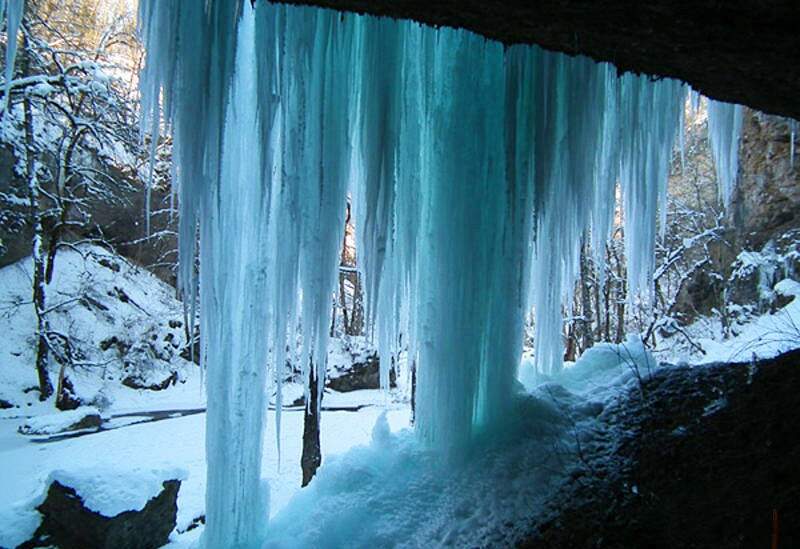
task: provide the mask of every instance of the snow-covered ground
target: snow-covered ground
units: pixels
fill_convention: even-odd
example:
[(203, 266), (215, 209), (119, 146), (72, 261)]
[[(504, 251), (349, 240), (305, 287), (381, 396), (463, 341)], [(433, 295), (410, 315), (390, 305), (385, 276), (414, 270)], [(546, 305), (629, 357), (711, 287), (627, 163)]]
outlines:
[[(24, 522), (16, 532), (12, 526), (25, 512), (29, 513), (42, 493), (52, 471), (82, 471), (90, 467), (99, 471), (98, 476), (122, 474), (130, 470), (154, 470), (179, 469), (189, 473), (179, 492), (178, 532), (185, 530), (193, 519), (203, 514), (205, 481), (205, 414), (196, 414), (129, 426), (54, 442), (38, 443), (16, 432), (23, 418), (0, 420), (0, 484), (3, 488), (3, 502), (0, 506), (0, 547), (12, 547), (25, 539), (39, 520)], [(261, 471), (271, 485), (271, 514), (279, 512), (299, 489), (301, 480), (300, 459), (303, 426), (302, 413), (285, 411), (282, 415), (281, 458), (280, 468), (274, 440), (274, 412), (269, 412), (267, 420), (267, 446)], [(323, 412), (321, 441), (324, 462), (355, 445), (369, 443), (373, 425), (382, 412), (382, 407), (370, 406), (355, 412)], [(392, 409), (386, 413), (392, 429), (398, 430), (408, 425), (409, 414), (407, 409)], [(185, 403), (181, 396), (176, 405)], [(202, 405), (199, 399), (193, 404)]]
[[(393, 396), (371, 390), (346, 393), (326, 392), (324, 406), (350, 408), (355, 411), (324, 411), (322, 418), (323, 465), (309, 487), (301, 489), (302, 410), (294, 409), (282, 413), (281, 456), (276, 451), (274, 412), (269, 411), (262, 473), (270, 486), (269, 547), (436, 546), (511, 546), (579, 463), (578, 443), (590, 447), (608, 403), (633, 387), (660, 365), (635, 336), (622, 345), (598, 344), (558, 374), (549, 378), (533, 375), (531, 362), (524, 359), (520, 372), (521, 383), (502, 429), (491, 425), (461, 460), (446, 460), (424, 448), (409, 428), (410, 411), (399, 390)], [(66, 301), (51, 314), (54, 326), (80, 339), (87, 349), (85, 362), (105, 363), (105, 378), (90, 366), (75, 375), (80, 395), (98, 408), (86, 406), (70, 413), (54, 412), (52, 400), (39, 404), (35, 392), (22, 392), (36, 383), (31, 350), (33, 316), (27, 298), (29, 275), (23, 264), (1, 270), (4, 342), (0, 347), (0, 396), (18, 406), (0, 412), (0, 547), (11, 547), (25, 540), (39, 524), (35, 506), (53, 475), (90, 486), (97, 503), (121, 505), (119, 498), (103, 499), (103, 489), (142, 502), (158, 483), (141, 482), (141, 490), (125, 494), (116, 488), (121, 478), (155, 478), (169, 471), (184, 478), (178, 497), (178, 519), (170, 548), (194, 547), (204, 527), (189, 528), (204, 512), (205, 472), (205, 405), (199, 368), (180, 358), (172, 342), (181, 311), (169, 287), (102, 249), (63, 253), (50, 303)], [(800, 300), (736, 326), (735, 336), (721, 342), (719, 321), (702, 319), (686, 329), (699, 349), (687, 349), (674, 340), (662, 340), (655, 355), (660, 361), (702, 363), (770, 356), (800, 345)], [(136, 366), (117, 348), (102, 349), (101, 342), (115, 336), (130, 341), (147, 340), (151, 333), (174, 349), (161, 356), (153, 345), (142, 356), (161, 360), (159, 372), (179, 371), (179, 382), (163, 391), (134, 390), (120, 385), (120, 378)], [(90, 414), (101, 414), (106, 430), (69, 438), (47, 436)], [(333, 345), (334, 361), (365, 360), (363, 341)], [(790, 297), (800, 295), (799, 284), (785, 279), (773, 291)], [(286, 384), (284, 401), (288, 403), (303, 394), (301, 385)], [(156, 419), (146, 413), (172, 411)], [(27, 424), (28, 436), (17, 431)]]
[(725, 338), (725, 331), (721, 318), (717, 315), (710, 317), (702, 317), (672, 336), (659, 340), (655, 353), (659, 361), (673, 363), (705, 364), (719, 362), (744, 362), (755, 359), (772, 357), (800, 346), (800, 283), (786, 278), (766, 290), (791, 300), (787, 305), (774, 311), (750, 317), (743, 322), (736, 322), (730, 328), (732, 334)]

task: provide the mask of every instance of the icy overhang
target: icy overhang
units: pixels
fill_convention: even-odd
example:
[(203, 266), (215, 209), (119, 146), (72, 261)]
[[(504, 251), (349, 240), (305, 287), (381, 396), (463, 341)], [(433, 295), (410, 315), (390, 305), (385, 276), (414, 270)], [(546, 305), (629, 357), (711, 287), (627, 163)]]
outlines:
[(719, 100), (744, 104), (763, 111), (800, 119), (800, 3), (796, 0), (539, 0), (524, 2), (492, 0), (282, 0), (286, 3), (316, 5), (340, 10), (410, 19), (431, 25), (464, 28), (507, 44), (527, 43), (570, 54), (583, 54), (600, 61), (612, 62), (621, 70), (682, 79), (705, 95)]

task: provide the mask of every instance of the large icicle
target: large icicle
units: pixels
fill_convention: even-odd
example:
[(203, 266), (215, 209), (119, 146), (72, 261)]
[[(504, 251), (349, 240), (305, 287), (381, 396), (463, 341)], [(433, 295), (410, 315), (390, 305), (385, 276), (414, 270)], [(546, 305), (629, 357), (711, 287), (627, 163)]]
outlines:
[(666, 218), (666, 191), (674, 141), (680, 128), (681, 114), (685, 100), (685, 87), (677, 81), (664, 79), (653, 82), (646, 77), (627, 74), (621, 78), (621, 162), (620, 181), (623, 194), (625, 222), (625, 248), (627, 265), (628, 295), (633, 299), (642, 292), (647, 300), (652, 298), (652, 283), (655, 243), (659, 213), (662, 227)]
[(208, 403), (206, 440), (208, 472), (204, 540), (206, 547), (257, 547), (263, 537), (268, 516), (268, 488), (260, 485), (264, 417), (266, 412), (267, 303), (268, 293), (266, 242), (269, 188), (268, 182), (260, 178), (260, 159), (263, 149), (251, 145), (259, 142), (256, 78), (254, 16), (246, 13), (239, 28), (235, 76), (225, 118), (219, 182), (209, 189), (209, 199), (201, 227), (201, 311), (207, 320), (203, 326), (208, 351), (207, 360)]
[(17, 48), (17, 35), (21, 24), (24, 11), (24, 0), (4, 0), (0, 6), (0, 22), (5, 16), (7, 41), (5, 57), (5, 86), (3, 102), (3, 113), (8, 109), (11, 85), (14, 75), (14, 71)]
[(717, 176), (719, 194), (725, 206), (729, 206), (734, 193), (738, 169), (738, 152), (742, 124), (743, 108), (739, 105), (708, 99), (708, 135)]
[(479, 410), (480, 382), (492, 365), (488, 364), (487, 347), (500, 342), (491, 340), (493, 301), (510, 298), (499, 293), (498, 264), (506, 200), (504, 167), (504, 83), (502, 45), (486, 41), (475, 35), (441, 28), (430, 60), (433, 77), (429, 82), (428, 127), (422, 137), (425, 164), (421, 192), (421, 239), (417, 248), (418, 279), (416, 317), (420, 366), (418, 375), (417, 428), (424, 440), (457, 455), (471, 439)]

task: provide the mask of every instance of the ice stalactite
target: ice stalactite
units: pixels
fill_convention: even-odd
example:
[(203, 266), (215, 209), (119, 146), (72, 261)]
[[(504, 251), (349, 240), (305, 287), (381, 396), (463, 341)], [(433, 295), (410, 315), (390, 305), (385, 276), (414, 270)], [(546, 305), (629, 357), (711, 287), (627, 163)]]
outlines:
[(665, 79), (654, 82), (647, 77), (627, 74), (621, 78), (620, 110), (621, 144), (620, 184), (622, 190), (625, 221), (625, 251), (627, 263), (628, 294), (632, 299), (641, 294), (647, 299), (652, 298), (652, 280), (658, 219), (663, 229), (666, 222), (666, 190), (674, 142), (679, 131), (684, 130), (680, 125), (685, 98), (685, 87), (677, 81)]
[(5, 113), (8, 108), (12, 80), (14, 76), (14, 71), (17, 48), (17, 35), (21, 24), (24, 11), (24, 0), (3, 0), (0, 4), (0, 22), (5, 18), (6, 24), (7, 42), (5, 56), (5, 86), (3, 102), (3, 112)]
[(581, 239), (590, 230), (597, 250), (602, 248), (613, 224), (618, 179), (625, 199), (631, 287), (648, 287), (659, 205), (662, 211), (668, 166), (686, 90), (679, 82), (618, 75), (613, 67), (525, 46), (505, 47), (462, 30), (425, 28), (416, 24), (258, 2), (170, 2), (143, 0), (140, 5), (141, 32), (149, 52), (141, 81), (146, 127), (154, 130), (161, 115), (173, 135), (181, 222), (181, 286), (187, 296), (195, 296), (195, 233), (200, 225), (200, 308), (209, 405), (207, 427), (208, 477), (205, 541), (208, 547), (255, 545), (263, 533), (267, 504), (259, 476), (267, 382), (274, 379), (279, 407), (287, 352), (302, 334), (300, 361), (307, 380), (310, 366), (323, 374), (348, 191), (352, 194), (360, 267), (365, 278), (369, 332), (379, 342), (383, 386), (401, 340), (418, 367), (417, 430), (426, 445), (457, 458), (480, 431), (496, 427), (508, 411), (520, 352), (524, 315), (532, 305), (536, 313), (536, 362), (543, 373), (560, 369), (563, 353), (561, 307), (575, 280)]
[(262, 538), (268, 515), (268, 489), (260, 485), (264, 419), (267, 399), (266, 383), (268, 288), (266, 247), (270, 181), (260, 178), (260, 157), (267, 149), (259, 145), (259, 126), (255, 97), (262, 91), (257, 88), (253, 17), (244, 17), (239, 29), (236, 69), (226, 110), (219, 181), (208, 189), (208, 201), (201, 226), (201, 309), (205, 320), (202, 333), (206, 334), (208, 395), (207, 440), (208, 483), (204, 539), (207, 547), (255, 547)]
[(729, 206), (734, 193), (738, 169), (738, 154), (743, 114), (743, 106), (709, 99), (708, 104), (708, 129), (709, 141), (716, 171), (719, 194), (725, 206)]

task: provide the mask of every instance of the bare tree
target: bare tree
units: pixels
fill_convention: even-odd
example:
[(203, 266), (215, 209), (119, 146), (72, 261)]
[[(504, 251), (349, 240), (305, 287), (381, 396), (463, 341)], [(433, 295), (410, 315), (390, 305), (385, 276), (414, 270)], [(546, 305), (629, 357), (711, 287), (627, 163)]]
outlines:
[[(9, 96), (3, 98), (6, 108), (2, 115), (2, 141), (21, 160), (16, 170), (25, 183), (23, 187), (31, 236), (33, 304), (37, 321), (35, 362), (41, 399), (45, 401), (54, 391), (47, 372), (50, 350), (60, 344), (52, 338), (47, 319), (47, 285), (52, 281), (58, 249), (66, 244), (65, 237), (72, 231), (90, 224), (91, 203), (108, 203), (119, 199), (121, 187), (128, 183), (125, 178), (115, 177), (111, 170), (124, 171), (123, 163), (136, 157), (138, 145), (136, 115), (133, 102), (113, 73), (115, 68), (104, 53), (126, 29), (117, 20), (100, 37), (97, 47), (90, 51), (69, 48), (72, 44), (63, 31), (54, 31), (37, 10), (50, 8), (49, 2), (27, 2), (21, 30), (21, 48), (16, 73), (7, 86)], [(62, 359), (70, 354), (58, 353), (55, 358)]]

